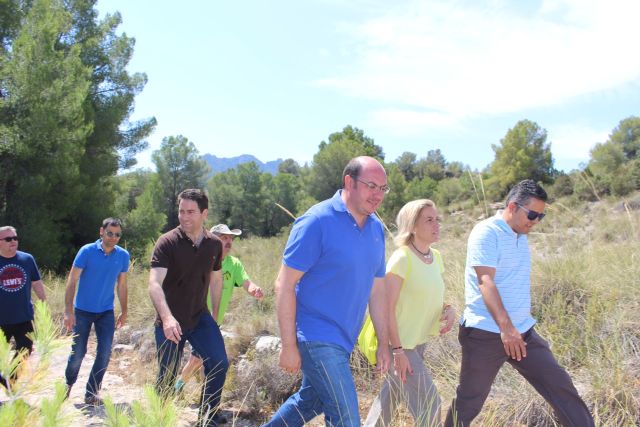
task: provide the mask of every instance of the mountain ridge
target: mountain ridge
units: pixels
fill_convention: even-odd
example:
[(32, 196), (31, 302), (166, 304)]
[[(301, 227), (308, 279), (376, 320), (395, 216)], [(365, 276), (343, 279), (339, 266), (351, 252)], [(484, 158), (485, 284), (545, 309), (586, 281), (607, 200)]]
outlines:
[(241, 164), (252, 162), (256, 163), (262, 172), (266, 172), (275, 175), (278, 173), (278, 167), (284, 160), (280, 158), (271, 161), (263, 162), (254, 156), (249, 154), (244, 154), (232, 157), (218, 157), (212, 154), (204, 154), (202, 157), (210, 167), (213, 175), (217, 173), (223, 172), (236, 167)]

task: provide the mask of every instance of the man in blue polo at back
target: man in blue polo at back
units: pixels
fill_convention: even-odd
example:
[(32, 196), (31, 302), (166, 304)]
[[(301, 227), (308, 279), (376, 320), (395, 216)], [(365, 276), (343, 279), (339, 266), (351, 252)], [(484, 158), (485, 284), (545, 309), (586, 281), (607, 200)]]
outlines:
[[(130, 260), (129, 253), (117, 244), (122, 234), (122, 226), (120, 220), (115, 218), (106, 218), (100, 229), (100, 239), (93, 243), (83, 246), (77, 254), (67, 280), (65, 295), (65, 305), (64, 324), (68, 330), (73, 329), (74, 335), (72, 349), (65, 372), (68, 396), (73, 385), (77, 379), (81, 364), (87, 350), (87, 344), (91, 326), (94, 325), (97, 339), (97, 348), (95, 360), (86, 387), (84, 402), (88, 405), (100, 405), (102, 402), (98, 395), (110, 358), (114, 331), (126, 323), (127, 313), (127, 274)], [(121, 312), (116, 321), (114, 313), (114, 288), (116, 283)], [(76, 295), (76, 283), (78, 288)]]
[[(367, 302), (379, 342), (388, 344), (387, 323), (387, 311), (384, 286), (385, 266), (385, 246), (383, 226), (374, 213), (389, 190), (385, 169), (376, 159), (366, 156), (353, 158), (343, 170), (342, 187), (333, 197), (312, 207), (295, 222), (286, 246), (281, 267), (275, 284), (277, 313), (282, 345), (279, 362), (280, 367), (291, 374), (302, 369), (302, 384), (300, 390), (288, 399), (268, 422), (268, 426), (301, 426), (316, 416), (324, 413), (326, 425), (355, 427), (360, 425), (358, 399), (349, 363), (351, 354), (364, 319)], [(391, 357), (388, 345), (380, 345), (377, 352), (378, 368), (383, 374), (388, 369)]]

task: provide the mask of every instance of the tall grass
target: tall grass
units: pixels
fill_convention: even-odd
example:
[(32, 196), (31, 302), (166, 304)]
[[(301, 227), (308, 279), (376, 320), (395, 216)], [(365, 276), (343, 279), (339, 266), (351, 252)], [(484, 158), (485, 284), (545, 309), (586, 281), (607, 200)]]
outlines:
[[(548, 215), (529, 237), (533, 261), (532, 282), (533, 315), (538, 319), (537, 330), (549, 342), (558, 361), (567, 369), (580, 393), (593, 413), (598, 426), (640, 426), (640, 243), (640, 215), (638, 211), (612, 210), (613, 202), (601, 201), (583, 205), (566, 198), (549, 206)], [(252, 347), (256, 335), (278, 334), (273, 288), (288, 232), (270, 239), (254, 238), (236, 239), (232, 253), (241, 259), (253, 281), (263, 288), (266, 296), (258, 302), (241, 289), (236, 289), (221, 329), (235, 333), (235, 338), (226, 340), (231, 365), (223, 395), (223, 408), (235, 407), (257, 424), (268, 419), (276, 408), (296, 387), (297, 378), (283, 373), (277, 366), (277, 354), (259, 356)], [(47, 354), (60, 346), (69, 346), (69, 338), (61, 336), (59, 328), (63, 307), (65, 278), (46, 274), (44, 278), (53, 315), (38, 308), (34, 338), (39, 358), (21, 378), (0, 409), (0, 425), (75, 425), (67, 405), (59, 404), (59, 386), (43, 382), (47, 369)], [(553, 426), (558, 424), (551, 410), (534, 389), (506, 363), (495, 381), (488, 399), (475, 424), (485, 426)], [(150, 386), (157, 371), (154, 361), (142, 361), (133, 356), (128, 381), (139, 384), (145, 390), (142, 398), (128, 405), (115, 405), (107, 399), (105, 424), (115, 426), (142, 425), (177, 425), (184, 409), (180, 401), (159, 399)], [(452, 304), (460, 315), (464, 305), (464, 273), (467, 237), (474, 224), (486, 215), (482, 205), (445, 217), (437, 247), (442, 252), (445, 265), (446, 301)], [(431, 339), (427, 344), (425, 359), (441, 396), (443, 415), (448, 408), (457, 386), (460, 363), (460, 350), (455, 329), (448, 335)], [(151, 326), (156, 315), (147, 293), (148, 270), (138, 262), (129, 273), (129, 321), (131, 331), (142, 330), (152, 339)], [(379, 391), (382, 379), (358, 354), (353, 353), (352, 366), (360, 398), (362, 419), (366, 416), (370, 404)], [(0, 372), (7, 378), (13, 360), (8, 346), (0, 339)], [(413, 418), (402, 408), (391, 425), (413, 425)], [(29, 401), (29, 395), (42, 395), (43, 389), (48, 400)], [(388, 254), (394, 249), (388, 240)]]

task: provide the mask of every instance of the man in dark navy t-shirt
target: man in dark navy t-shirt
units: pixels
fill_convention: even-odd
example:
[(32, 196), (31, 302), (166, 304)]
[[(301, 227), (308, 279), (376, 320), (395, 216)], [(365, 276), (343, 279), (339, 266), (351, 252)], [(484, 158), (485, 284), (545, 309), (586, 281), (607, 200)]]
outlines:
[[(32, 321), (34, 317), (34, 312), (31, 299), (31, 289), (33, 289), (40, 300), (46, 300), (43, 284), (34, 258), (29, 254), (18, 250), (18, 238), (16, 228), (9, 226), (1, 226), (0, 231), (0, 327), (6, 340), (14, 339), (15, 343), (16, 356), (23, 354), (31, 354), (33, 341), (26, 335), (33, 331)], [(0, 382), (9, 390), (17, 375), (14, 371), (9, 382), (0, 376)]]

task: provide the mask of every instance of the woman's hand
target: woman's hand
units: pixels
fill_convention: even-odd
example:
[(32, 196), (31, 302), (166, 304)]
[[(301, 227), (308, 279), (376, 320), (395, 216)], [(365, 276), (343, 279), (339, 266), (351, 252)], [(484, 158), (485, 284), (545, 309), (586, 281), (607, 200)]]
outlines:
[(406, 382), (407, 373), (413, 375), (413, 370), (407, 357), (403, 350), (395, 350), (393, 353), (395, 374), (400, 378), (403, 383)]
[(456, 314), (455, 310), (452, 306), (448, 305), (443, 309), (442, 317), (441, 315), (440, 321), (443, 322), (439, 332), (441, 335), (445, 334), (451, 330), (456, 319)]

